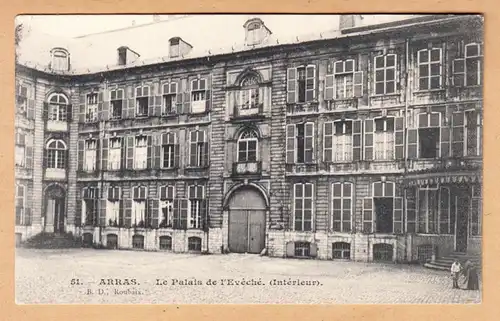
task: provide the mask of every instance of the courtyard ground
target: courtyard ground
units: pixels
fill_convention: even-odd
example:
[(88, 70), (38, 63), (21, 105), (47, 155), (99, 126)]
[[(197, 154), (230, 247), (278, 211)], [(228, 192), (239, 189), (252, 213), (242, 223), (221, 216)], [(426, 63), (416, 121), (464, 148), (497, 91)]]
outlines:
[(346, 262), (273, 258), (242, 254), (216, 255), (198, 255), (157, 252), (95, 250), (91, 249), (47, 250), (16, 249), (16, 302), (30, 304), (48, 303), (61, 304), (97, 303), (112, 304), (136, 303), (149, 304), (248, 304), (255, 303), (298, 304), (406, 304), (481, 303), (481, 292), (452, 289), (448, 272), (436, 271), (413, 265)]

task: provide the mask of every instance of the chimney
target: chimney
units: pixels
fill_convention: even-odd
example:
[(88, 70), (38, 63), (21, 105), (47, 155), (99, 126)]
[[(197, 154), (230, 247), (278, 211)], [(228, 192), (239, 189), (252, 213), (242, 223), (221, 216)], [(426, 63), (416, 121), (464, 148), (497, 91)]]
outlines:
[(161, 19), (160, 15), (155, 14), (154, 16), (153, 14), (153, 20), (154, 22), (158, 22), (162, 20)]
[(361, 21), (364, 18), (360, 15), (340, 15), (339, 22), (339, 30), (343, 31), (342, 30), (351, 28), (359, 26)]

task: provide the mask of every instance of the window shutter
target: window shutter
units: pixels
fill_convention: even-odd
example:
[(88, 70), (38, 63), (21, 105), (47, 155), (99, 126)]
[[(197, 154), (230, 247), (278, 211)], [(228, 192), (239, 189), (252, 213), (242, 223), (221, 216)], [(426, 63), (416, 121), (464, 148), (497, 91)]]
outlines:
[(328, 60), (327, 67), (327, 73), (325, 79), (325, 90), (324, 99), (328, 101), (329, 100), (333, 100), (335, 91), (334, 90), (334, 79), (335, 81), (333, 70), (333, 62), (329, 61)]
[(295, 245), (293, 241), (290, 241), (286, 243), (286, 256), (289, 257), (294, 257), (295, 255)]
[(187, 133), (189, 133), (189, 146), (188, 144), (189, 151), (189, 155), (190, 159), (189, 163), (191, 167), (193, 167), (197, 166), (197, 154), (197, 131), (192, 131)]
[(154, 228), (158, 228), (159, 224), (159, 200), (155, 199), (151, 200), (149, 200), (150, 202), (150, 227)]
[(101, 165), (101, 170), (107, 170), (108, 166), (108, 155), (109, 143), (109, 139), (107, 138), (103, 138), (102, 142), (102, 146)]
[(465, 59), (461, 58), (453, 60), (452, 68), (453, 80), (453, 82), (452, 80), (454, 86), (458, 87), (462, 87), (466, 85), (465, 82), (466, 76), (465, 78), (466, 72), (466, 70)]
[(305, 126), (305, 162), (308, 163), (312, 163), (314, 160), (314, 123), (310, 122), (312, 123), (306, 123)]
[(83, 166), (85, 157), (85, 140), (79, 140), (78, 143), (78, 170), (83, 170)]
[(373, 119), (366, 119), (364, 123), (365, 138), (364, 139), (364, 160), (373, 160), (373, 149), (374, 123)]
[(27, 118), (33, 120), (35, 119), (35, 100), (33, 99), (28, 99), (27, 102)]
[(76, 203), (75, 216), (75, 226), (79, 227), (82, 226), (82, 204), (83, 200), (82, 199), (78, 199)]
[(177, 143), (174, 147), (174, 168), (180, 168), (180, 145), (178, 144)]
[(129, 136), (127, 137), (126, 138), (126, 168), (129, 169), (133, 169), (134, 167), (134, 151), (135, 137), (133, 136)]
[(211, 103), (212, 99), (211, 94), (211, 76), (208, 76), (206, 80), (205, 93), (206, 111), (207, 112), (209, 112), (211, 109)]
[(402, 234), (403, 232), (403, 224), (402, 226), (403, 220), (403, 198), (399, 197), (395, 197), (394, 199), (393, 220), (393, 233), (398, 234)]
[(408, 188), (410, 189), (406, 189), (405, 193), (406, 209), (406, 232), (409, 233), (415, 233), (416, 231), (416, 201), (415, 188)]
[(187, 222), (189, 210), (188, 209), (188, 200), (186, 199), (181, 199), (180, 202), (180, 224), (179, 228), (182, 229), (187, 229)]
[(323, 154), (324, 162), (332, 162), (333, 158), (333, 122), (325, 122), (324, 125), (323, 136), (324, 134), (323, 141), (323, 146), (324, 150)]
[(156, 109), (154, 92), (152, 87), (150, 93), (149, 91), (148, 102), (148, 116), (153, 117), (151, 116), (155, 116)]
[(202, 228), (204, 231), (208, 231), (209, 229), (209, 225), (208, 218), (209, 220), (208, 213), (208, 200), (204, 199), (200, 201), (200, 214), (202, 217)]
[(353, 79), (353, 89), (354, 97), (362, 97), (363, 95), (363, 71), (356, 71), (358, 72), (354, 72)]
[(153, 136), (149, 135), (147, 137), (147, 168), (150, 169), (152, 168), (153, 162), (153, 148), (152, 137)]
[(452, 118), (452, 124), (453, 128), (452, 133), (452, 156), (456, 157), (460, 157), (464, 156), (464, 123), (465, 125), (464, 116), (464, 112), (456, 112), (458, 113), (453, 113)]
[(175, 199), (173, 203), (173, 228), (176, 229), (180, 229), (180, 201), (179, 199)]
[[(48, 120), (48, 112), (49, 106), (47, 102), (44, 102), (43, 105), (43, 118), (44, 120)], [(83, 120), (84, 118), (84, 112), (83, 114)], [(85, 109), (85, 106), (84, 107)]]
[(100, 200), (99, 213), (99, 226), (104, 227), (106, 226), (106, 207), (107, 201), (106, 199), (102, 199)]
[(124, 200), (124, 227), (131, 227), (132, 223), (132, 200), (128, 199), (126, 200)]
[(447, 126), (444, 126), (440, 127), (440, 149), (441, 155), (439, 155), (443, 158), (449, 157), (450, 155), (450, 128)]
[(305, 97), (307, 102), (313, 101), (316, 97), (316, 66), (307, 66), (306, 69), (306, 93)]
[(25, 153), (26, 167), (29, 168), (33, 168), (33, 151), (34, 153), (33, 144), (33, 136), (29, 135), (28, 137), (27, 135), (27, 141)]
[(369, 197), (367, 197), (363, 199), (363, 232), (366, 233), (372, 233), (373, 231), (373, 198)]
[(66, 105), (67, 118), (68, 122), (71, 122), (73, 119), (73, 108), (72, 104), (67, 104), (69, 105)]
[(184, 90), (183, 81), (180, 81), (179, 80), (177, 89), (178, 88), (176, 100), (177, 109), (177, 113), (179, 113), (179, 114), (183, 112), (184, 94)]
[(287, 71), (287, 102), (290, 103), (295, 103), (297, 99), (297, 91), (296, 93), (297, 87), (297, 69), (295, 68), (288, 68)]
[(310, 257), (317, 257), (317, 244), (315, 243), (310, 243)]
[(79, 97), (78, 120), (79, 123), (85, 123), (86, 104), (86, 96), (85, 94), (81, 94)]
[(182, 109), (182, 113), (187, 114), (191, 113), (190, 112), (191, 97), (190, 96), (190, 86), (188, 86), (188, 80), (187, 78), (183, 78), (182, 81), (184, 91), (183, 92), (183, 97), (182, 102), (183, 100)]
[(109, 92), (110, 91), (106, 90), (102, 93), (103, 98), (102, 107), (103, 112), (103, 116), (102, 120), (106, 121), (110, 119), (110, 105), (109, 96)]
[(398, 160), (404, 159), (404, 118), (402, 117), (398, 117), (396, 118), (395, 119), (394, 139), (395, 149), (395, 159)]
[(127, 89), (128, 94), (127, 105), (127, 117), (125, 118), (133, 119), (131, 118), (135, 118), (135, 101), (134, 97), (133, 88), (130, 86), (128, 86)]
[(295, 148), (296, 126), (293, 124), (289, 124), (286, 128), (286, 163), (289, 164), (293, 164), (295, 161)]
[(408, 154), (407, 158), (410, 159), (417, 159), (418, 155), (418, 129), (410, 128), (407, 129), (408, 139), (407, 137), (408, 143)]
[(204, 142), (203, 145), (203, 153), (202, 157), (203, 161), (202, 167), (208, 167), (209, 165), (209, 155), (210, 157), (209, 150), (209, 144), (208, 142)]
[(154, 161), (154, 168), (158, 169), (162, 167), (161, 160), (162, 146), (161, 141), (162, 137), (161, 134), (157, 134), (153, 136), (154, 150), (153, 149)]
[(352, 137), (353, 141), (352, 145), (353, 149), (353, 161), (357, 161), (361, 160), (361, 135), (362, 137), (361, 129), (361, 125), (362, 121), (360, 120), (357, 120), (353, 121), (353, 128)]

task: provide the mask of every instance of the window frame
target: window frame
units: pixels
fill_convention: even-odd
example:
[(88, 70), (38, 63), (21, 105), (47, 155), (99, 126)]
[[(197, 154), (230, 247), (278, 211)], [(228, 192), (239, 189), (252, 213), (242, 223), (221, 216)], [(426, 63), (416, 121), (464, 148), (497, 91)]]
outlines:
[[(179, 93), (179, 85), (177, 81), (169, 81), (161, 84), (162, 91), (161, 110), (162, 115), (167, 115), (176, 114), (177, 112), (177, 96)], [(167, 99), (170, 98), (171, 100), (171, 110), (167, 112)], [(164, 89), (168, 89), (167, 91)], [(171, 90), (174, 89), (175, 87), (175, 90)]]
[[(55, 92), (50, 95), (47, 100), (48, 108), (48, 121), (68, 122), (68, 111), (69, 101), (68, 97), (64, 94), (59, 92)], [(57, 101), (51, 101), (56, 97)], [(53, 119), (54, 114), (58, 116)], [(62, 98), (64, 102), (60, 102), (61, 98)]]
[[(256, 131), (251, 129), (247, 129), (247, 130), (242, 131), (239, 136), (237, 142), (237, 162), (240, 163), (244, 163), (257, 162), (259, 158), (259, 140), (258, 135)], [(255, 160), (249, 160), (248, 153), (249, 155), (249, 142), (255, 142), (256, 149), (255, 150)], [(240, 159), (240, 151), (241, 153), (240, 144), (242, 142), (246, 143), (246, 156), (244, 160)], [(252, 137), (243, 137), (245, 134), (252, 135)]]
[[(395, 128), (396, 124), (396, 117), (391, 116), (387, 117), (386, 115), (381, 117), (377, 117), (373, 118), (374, 129), (373, 134), (374, 135), (373, 140), (374, 158), (373, 156), (374, 161), (392, 161), (396, 159), (395, 155), (396, 139), (396, 132)], [(383, 157), (378, 159), (377, 146), (378, 141), (377, 138), (377, 133), (379, 133), (377, 130), (377, 120), (383, 120), (384, 124), (384, 128), (383, 133), (385, 133), (384, 137), (383, 146), (384, 146), (383, 151)], [(388, 150), (387, 146), (389, 145), (387, 137), (388, 129), (388, 120), (392, 120), (393, 125), (392, 132), (392, 155), (388, 155)]]
[[(67, 144), (61, 139), (52, 138), (48, 141), (45, 146), (45, 150), (47, 154), (47, 169), (60, 170), (65, 170), (67, 166), (67, 157), (66, 152), (68, 151)], [(54, 160), (51, 162), (51, 152), (52, 150)], [(50, 147), (53, 143), (57, 143), (55, 148)], [(59, 166), (60, 158), (63, 165)], [(62, 148), (56, 147), (60, 144), (62, 144)], [(53, 162), (55, 167), (50, 167)]]
[[(397, 77), (398, 55), (394, 53), (390, 53), (386, 54), (381, 54), (374, 56), (373, 61), (373, 96), (394, 95), (398, 92), (397, 86), (398, 82)], [(390, 83), (391, 81), (387, 79), (387, 72), (392, 69), (394, 73), (394, 80), (393, 78), (394, 86), (394, 92), (387, 92), (387, 83)], [(377, 76), (376, 78), (377, 71), (383, 71), (384, 79), (381, 81), (377, 81)], [(387, 66), (387, 61), (389, 57), (394, 57), (394, 66)], [(382, 93), (377, 93), (377, 84), (382, 83), (384, 89)], [(377, 58), (381, 58), (379, 57), (383, 57), (383, 67), (377, 67)]]
[[(332, 231), (344, 233), (350, 233), (352, 230), (353, 209), (354, 203), (353, 205), (354, 194), (353, 196), (354, 188), (353, 188), (354, 184), (350, 182), (335, 182), (331, 184), (331, 219), (330, 228)], [(344, 200), (346, 199), (350, 201), (350, 208), (348, 209), (350, 213), (349, 218), (350, 216), (349, 223), (349, 231), (344, 231), (344, 224), (346, 221), (344, 218), (344, 211), (346, 210), (344, 207)], [(336, 221), (334, 212), (335, 210), (335, 203), (336, 198), (340, 200), (340, 221), (338, 221), (340, 224), (340, 229), (336, 230), (334, 225)], [(350, 193), (349, 197), (344, 196), (344, 186), (349, 184)], [(340, 185), (341, 196), (335, 196), (335, 185)]]
[[(315, 200), (314, 187), (315, 187), (313, 183), (294, 183), (293, 186), (293, 227), (293, 231), (310, 232), (314, 231), (315, 227), (314, 221), (315, 215), (315, 208), (314, 204)], [(297, 187), (301, 186), (302, 192), (301, 190), (302, 196), (300, 199), (302, 201), (301, 216), (301, 228), (299, 229), (296, 228), (296, 220), (297, 212), (296, 203), (297, 199), (298, 199), (296, 195), (297, 191)], [(305, 210), (306, 210), (305, 206), (306, 200), (311, 200), (311, 206), (310, 211), (311, 209), (310, 229), (308, 230), (305, 229)], [(310, 184), (311, 190), (311, 196), (309, 197), (305, 196), (306, 186)]]
[[(110, 90), (109, 99), (109, 103), (110, 109), (109, 114), (109, 118), (113, 120), (118, 120), (123, 118), (124, 102), (125, 99), (124, 90), (120, 88), (117, 88)], [(115, 103), (120, 105), (120, 111), (119, 116), (114, 116)], [(115, 99), (112, 99), (114, 95)]]
[[(443, 53), (443, 48), (439, 47), (434, 47), (428, 48), (421, 49), (417, 51), (417, 79), (416, 83), (418, 91), (438, 91), (444, 89), (443, 82), (444, 75), (443, 58), (444, 60)], [(439, 77), (439, 88), (431, 88), (431, 80), (435, 77)], [(432, 61), (431, 59), (432, 51), (434, 50), (439, 50), (439, 61)], [(432, 69), (432, 64), (439, 64), (439, 75), (432, 75), (431, 71)], [(427, 70), (428, 76), (421, 76), (420, 71), (420, 66), (427, 66)], [(427, 88), (421, 88), (420, 79), (426, 78), (428, 82)], [(423, 52), (427, 52), (428, 57), (427, 61), (423, 62), (420, 61), (420, 57)]]
[[(151, 89), (149, 85), (139, 85), (141, 86), (136, 86), (134, 91), (135, 95), (134, 97), (135, 101), (135, 117), (147, 117), (149, 114), (149, 97), (151, 97)], [(145, 107), (141, 105), (145, 100), (146, 104)], [(145, 89), (147, 89), (147, 95), (144, 94)], [(140, 114), (141, 108), (146, 110), (142, 110), (142, 114), (141, 112)]]

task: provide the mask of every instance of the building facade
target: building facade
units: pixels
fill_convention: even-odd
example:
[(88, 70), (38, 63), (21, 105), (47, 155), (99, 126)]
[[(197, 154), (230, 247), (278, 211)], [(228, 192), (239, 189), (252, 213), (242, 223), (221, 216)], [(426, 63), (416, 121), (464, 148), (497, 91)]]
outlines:
[(70, 53), (66, 48), (52, 47), (49, 67), (44, 70), (22, 63), (17, 66), (16, 163), (16, 233), (22, 241), (41, 232), (69, 232), (83, 237), (83, 242), (112, 248), (221, 253), (266, 253), (271, 256), (407, 262), (455, 251), (473, 253), (481, 252), (482, 92), (483, 21), (479, 16), (420, 16), (376, 25), (365, 25), (359, 16), (341, 16), (338, 30), (283, 42), (276, 40), (264, 17), (247, 20), (240, 35), (245, 47), (199, 56), (188, 38), (170, 37), (166, 60), (139, 64), (140, 49), (121, 46), (117, 49), (117, 65), (97, 71), (72, 72)]

